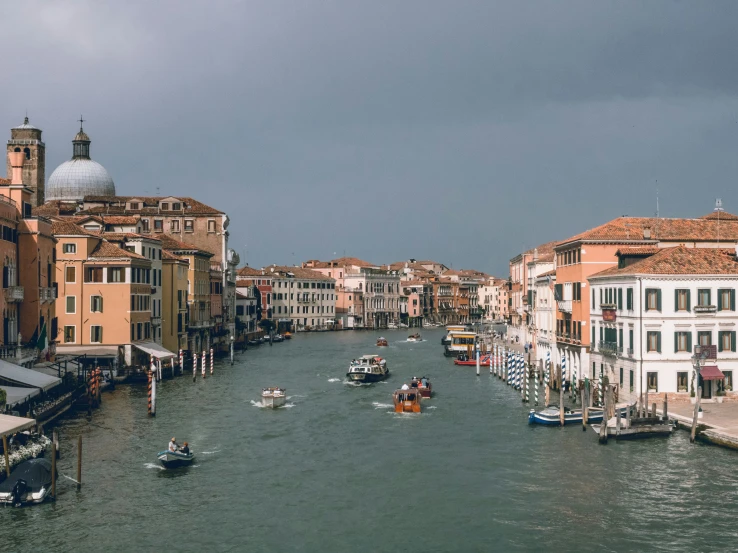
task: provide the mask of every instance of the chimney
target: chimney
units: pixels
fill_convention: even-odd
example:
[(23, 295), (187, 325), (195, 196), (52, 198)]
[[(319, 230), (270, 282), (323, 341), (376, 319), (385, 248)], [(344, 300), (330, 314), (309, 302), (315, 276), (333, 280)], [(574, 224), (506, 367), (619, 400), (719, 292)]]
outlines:
[(539, 249), (535, 248), (533, 254), (533, 260), (536, 261), (538, 260), (539, 256), (538, 250)]
[(22, 185), (22, 169), (24, 161), (25, 155), (23, 152), (9, 152), (8, 155), (10, 163), (12, 169), (11, 180), (11, 185)]
[(649, 227), (644, 227), (643, 234), (644, 239), (650, 239), (651, 237), (651, 228)]

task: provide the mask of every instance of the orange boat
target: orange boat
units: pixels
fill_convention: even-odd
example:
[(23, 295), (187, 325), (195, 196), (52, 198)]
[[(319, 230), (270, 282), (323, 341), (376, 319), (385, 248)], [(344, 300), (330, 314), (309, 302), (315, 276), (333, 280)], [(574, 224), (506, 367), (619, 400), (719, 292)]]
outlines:
[(377, 341), (376, 345), (380, 347), (384, 347), (388, 346), (388, 342), (384, 337), (380, 337)]
[[(458, 365), (471, 366), (476, 366), (476, 359), (472, 358), (471, 359), (465, 354), (461, 354), (454, 360), (454, 364)], [(480, 357), (480, 366), (490, 366), (491, 362), (491, 355), (484, 355)]]
[(421, 395), (417, 388), (411, 388), (406, 390), (401, 389), (394, 392), (393, 396), (395, 413), (421, 413)]

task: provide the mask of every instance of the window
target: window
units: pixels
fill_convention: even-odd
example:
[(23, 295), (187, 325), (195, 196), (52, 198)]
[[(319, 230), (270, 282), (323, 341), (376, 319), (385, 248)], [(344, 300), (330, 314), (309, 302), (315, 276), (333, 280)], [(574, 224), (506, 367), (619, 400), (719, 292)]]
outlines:
[(654, 392), (658, 392), (658, 372), (647, 372), (647, 389), (649, 393)]
[(647, 352), (661, 352), (661, 333), (654, 331), (647, 331)]
[(172, 209), (176, 211), (178, 211), (182, 209), (181, 204), (180, 202), (174, 202), (172, 205)]
[(76, 296), (67, 296), (66, 299), (66, 313), (69, 314), (75, 314), (76, 312)]
[(138, 210), (139, 208), (139, 203), (137, 202), (131, 202), (130, 205), (130, 209), (134, 210)]
[(172, 220), (170, 223), (170, 230), (173, 232), (179, 232), (180, 230), (180, 221), (178, 220)]
[(149, 220), (147, 219), (141, 219), (142, 229), (143, 232), (149, 232), (150, 230)]
[(654, 310), (661, 311), (661, 289), (646, 289), (646, 310)]
[(161, 209), (164, 211), (168, 211), (169, 209), (169, 203), (167, 202), (163, 202), (161, 205)]
[(629, 372), (629, 391), (632, 392), (634, 391), (634, 371), (631, 369)]
[(85, 269), (85, 283), (103, 283), (103, 267), (89, 267)]
[(75, 343), (75, 330), (76, 330), (75, 326), (65, 326), (64, 329), (64, 343)]
[(690, 290), (684, 289), (675, 290), (675, 311), (690, 311)]
[(75, 283), (76, 281), (76, 267), (72, 266), (67, 266), (65, 269), (65, 282), (68, 283)]
[(125, 268), (116, 268), (108, 268), (108, 283), (121, 282), (125, 281)]
[(624, 368), (622, 367), (620, 367), (619, 374), (619, 384), (621, 388), (623, 387), (624, 379)]
[(63, 253), (68, 254), (75, 254), (76, 252), (76, 244), (72, 243), (64, 243), (63, 246)]
[(735, 289), (719, 289), (718, 292), (718, 301), (717, 310), (719, 311), (726, 310), (735, 311)]
[(691, 332), (675, 332), (674, 336), (675, 342), (674, 349), (675, 353), (682, 352), (688, 352), (692, 350), (691, 343), (691, 339), (692, 337)]
[(216, 232), (216, 224), (215, 220), (208, 220), (207, 226), (208, 230), (209, 233), (213, 233)]
[(617, 291), (617, 308), (618, 310), (622, 310), (623, 304), (623, 299), (622, 288), (618, 288)]
[(90, 343), (102, 343), (102, 326), (90, 326)]
[(719, 331), (718, 349), (719, 352), (728, 351), (736, 352), (736, 331)]
[(722, 380), (722, 391), (732, 391), (733, 387), (732, 386), (732, 375), (733, 371), (731, 370), (726, 370), (728, 371), (723, 371), (724, 377), (725, 377), (723, 382)]
[(711, 289), (699, 289), (698, 292), (698, 305), (701, 307), (706, 307), (711, 305)]
[(633, 308), (633, 288), (628, 288), (626, 291), (626, 309), (628, 310), (632, 310)]
[(163, 220), (159, 219), (155, 219), (154, 222), (154, 228), (155, 232), (162, 232), (163, 230)]
[(103, 307), (103, 300), (102, 296), (96, 295), (90, 297), (90, 312), (96, 312), (101, 313), (103, 310), (102, 305)]
[(700, 346), (708, 346), (712, 345), (712, 331), (698, 331), (698, 342)]
[(677, 372), (677, 392), (688, 392), (688, 372)]
[(184, 228), (185, 232), (193, 232), (194, 230), (194, 221), (192, 220), (185, 220), (184, 223)]

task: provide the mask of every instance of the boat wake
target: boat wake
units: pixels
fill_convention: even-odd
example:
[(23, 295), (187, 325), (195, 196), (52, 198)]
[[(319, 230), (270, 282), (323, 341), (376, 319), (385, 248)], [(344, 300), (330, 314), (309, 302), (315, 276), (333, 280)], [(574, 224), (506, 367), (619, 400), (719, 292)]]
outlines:
[(344, 384), (349, 386), (358, 387), (367, 386), (371, 386), (371, 383), (367, 383), (350, 381), (344, 381)]
[(424, 409), (435, 409), (438, 407), (436, 406), (429, 406)]
[(338, 382), (342, 380), (338, 378), (330, 378), (329, 380), (328, 378), (328, 382)]
[(292, 408), (296, 406), (296, 404), (292, 403), (287, 403), (281, 407), (286, 409), (288, 408)]
[(144, 466), (146, 468), (152, 469), (165, 470), (164, 467), (161, 466), (157, 464), (151, 463), (145, 463)]
[(212, 451), (205, 451), (201, 452), (202, 455), (206, 455), (215, 454), (221, 451), (222, 450), (216, 450)]
[(372, 405), (373, 405), (375, 409), (383, 409), (394, 408), (394, 405), (392, 404), (381, 403), (377, 402), (373, 402)]

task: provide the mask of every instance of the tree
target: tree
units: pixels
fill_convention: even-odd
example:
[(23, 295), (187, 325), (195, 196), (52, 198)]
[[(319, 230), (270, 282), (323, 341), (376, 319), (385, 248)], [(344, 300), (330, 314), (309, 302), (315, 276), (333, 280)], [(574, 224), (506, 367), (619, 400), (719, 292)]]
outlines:
[(275, 328), (275, 324), (272, 320), (268, 319), (262, 319), (258, 324), (267, 334), (271, 333)]

